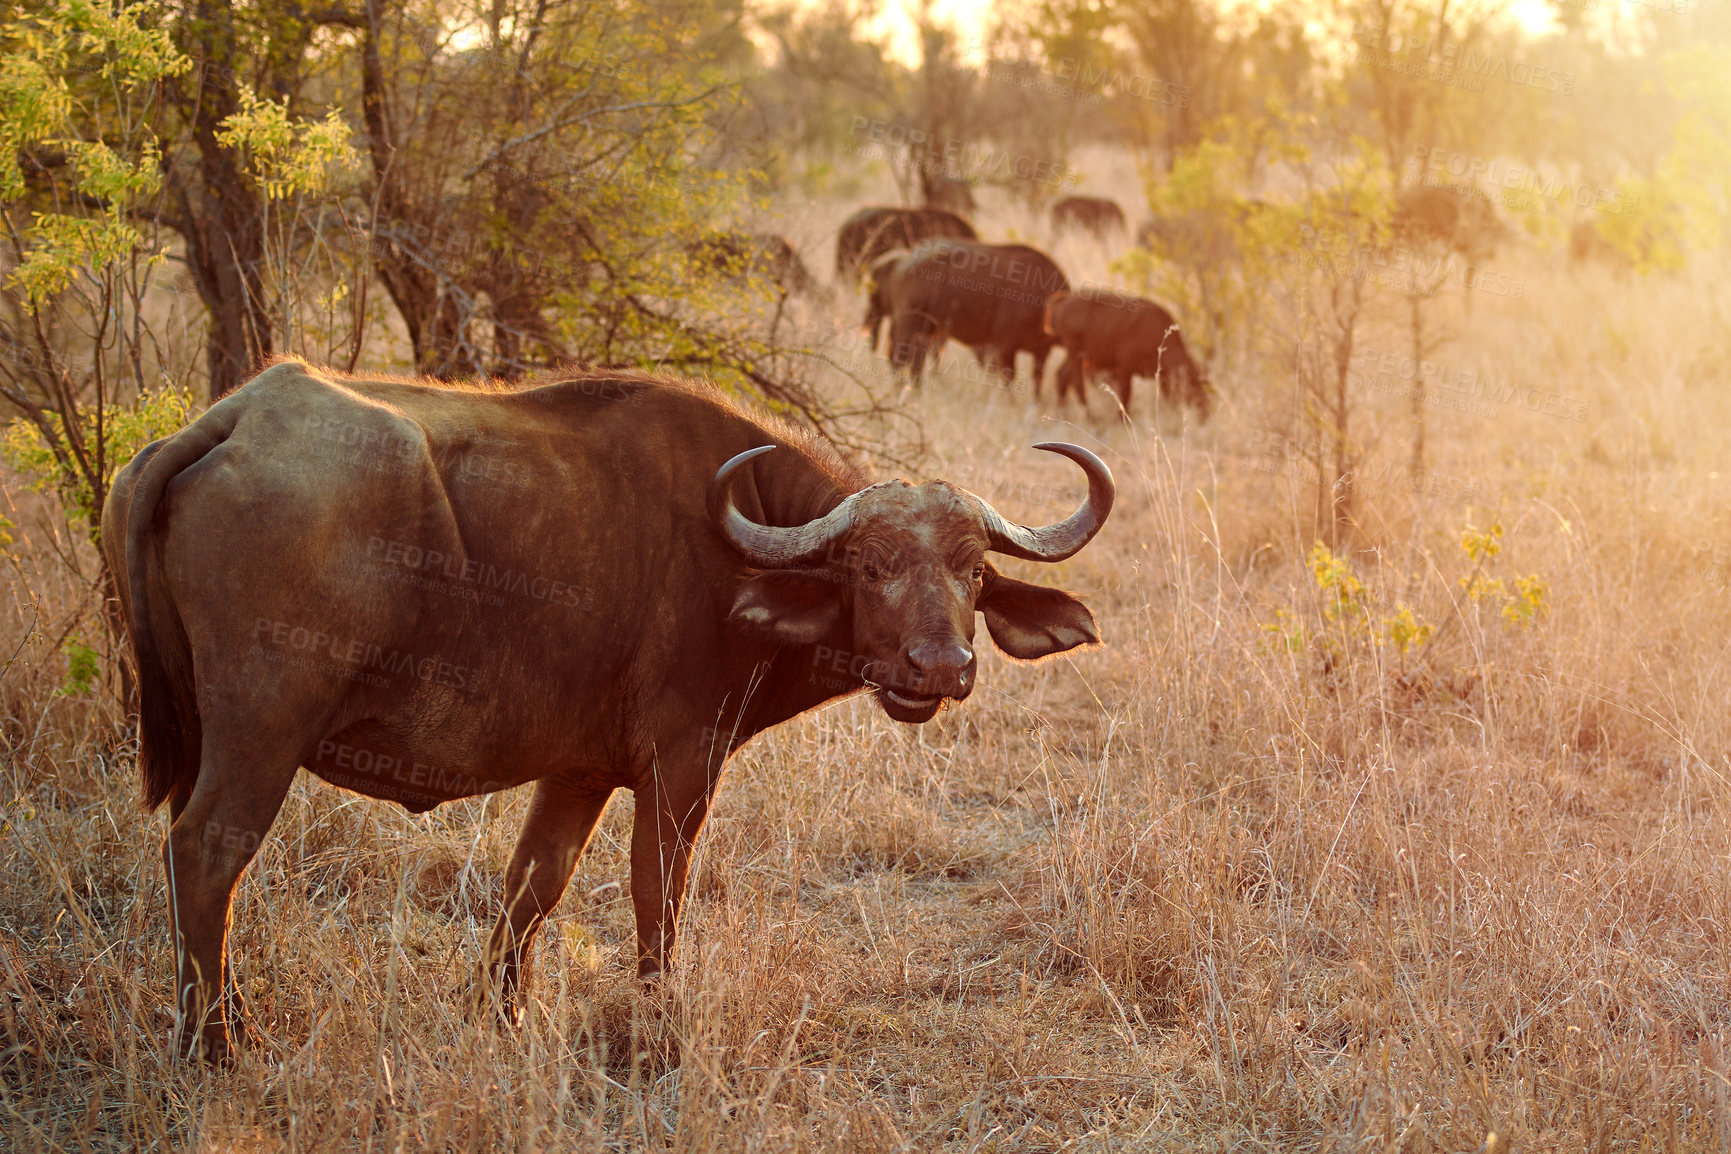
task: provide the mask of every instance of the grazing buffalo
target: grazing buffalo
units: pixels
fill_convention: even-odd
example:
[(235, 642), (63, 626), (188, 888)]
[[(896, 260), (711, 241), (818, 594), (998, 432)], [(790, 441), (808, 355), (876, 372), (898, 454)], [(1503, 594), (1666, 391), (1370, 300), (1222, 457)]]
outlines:
[(640, 975), (652, 978), (667, 963), (693, 846), (728, 754), (755, 734), (842, 695), (870, 690), (891, 719), (919, 724), (975, 688), (975, 613), (1004, 653), (1029, 661), (1098, 641), (1093, 615), (1071, 594), (1001, 576), (987, 555), (1056, 562), (1077, 553), (1098, 532), (1114, 501), (1111, 475), (1097, 457), (1072, 444), (1039, 445), (1082, 466), (1089, 496), (1069, 518), (1037, 529), (1007, 521), (984, 500), (945, 482), (875, 484), (812, 437), (739, 407), (711, 388), (643, 374), (578, 373), (509, 391), (340, 375), (290, 361), (271, 367), (175, 435), (150, 444), (119, 472), (103, 512), (103, 537), (127, 617), (141, 694), (140, 742), (145, 807), (169, 803), (173, 821), (163, 849), (169, 874), (182, 1045), (210, 1060), (227, 1056), (239, 1007), (225, 959), (231, 892), (274, 820), (299, 766), (332, 784), (421, 812), (448, 801), (533, 783), (534, 791), (483, 966), (482, 1002), (511, 1017), (527, 944), (557, 903), (613, 790), (636, 793), (630, 873)]
[(869, 268), (880, 256), (897, 249), (910, 249), (923, 240), (944, 237), (971, 240), (977, 236), (971, 225), (953, 212), (935, 208), (868, 207), (860, 210), (843, 223), (837, 235), (836, 272), (838, 279), (857, 281), (862, 271)]
[(971, 347), (985, 364), (995, 367), (1008, 384), (1015, 380), (1017, 352), (1031, 353), (1036, 395), (1054, 342), (1042, 325), (1046, 301), (1054, 293), (1068, 290), (1070, 282), (1050, 257), (1028, 246), (1017, 244), (996, 245), (970, 241), (938, 240), (924, 242), (897, 264), (883, 267), (882, 288), (873, 294), (891, 320), (891, 363), (921, 381), (926, 356), (951, 338)]
[(1084, 231), (1103, 243), (1114, 233), (1123, 234), (1127, 232), (1127, 221), (1121, 208), (1112, 200), (1100, 197), (1073, 195), (1059, 199), (1051, 207), (1051, 218), (1054, 237), (1072, 230)]
[(777, 234), (753, 234), (725, 231), (711, 234), (693, 243), (688, 250), (693, 257), (705, 263), (722, 275), (732, 279), (749, 280), (772, 285), (781, 293), (803, 295), (810, 298), (822, 295), (819, 285), (788, 240)]
[(1109, 376), (1114, 384), (1124, 418), (1129, 419), (1132, 378), (1140, 376), (1156, 379), (1163, 399), (1191, 405), (1204, 423), (1210, 414), (1213, 390), (1202, 367), (1191, 357), (1173, 316), (1154, 301), (1089, 287), (1081, 292), (1056, 294), (1048, 304), (1044, 324), (1047, 332), (1066, 348), (1066, 358), (1057, 375), (1057, 394), (1060, 407), (1066, 394), (1072, 392), (1087, 411), (1085, 384), (1094, 373)]
[(958, 214), (973, 214), (977, 209), (972, 185), (968, 181), (932, 172), (924, 166), (920, 170), (920, 180), (923, 200), (926, 207), (945, 210)]
[(882, 324), (891, 314), (889, 286), (900, 267), (911, 256), (907, 250), (899, 250), (881, 256), (871, 264), (867, 279), (868, 285), (868, 301), (867, 310), (862, 322), (862, 328), (869, 334), (869, 346), (873, 353), (877, 351)]
[(1390, 228), (1396, 241), (1408, 245), (1436, 244), (1469, 260), (1478, 261), (1489, 258), (1510, 233), (1497, 215), (1494, 205), (1483, 191), (1473, 186), (1416, 185), (1402, 190), (1397, 197)]
[(1241, 223), (1254, 208), (1233, 209), (1217, 211), (1194, 209), (1181, 213), (1159, 215), (1144, 221), (1137, 231), (1137, 244), (1174, 263), (1191, 266), (1220, 266), (1234, 264), (1241, 260), (1238, 231)]
[[(913, 254), (907, 250), (897, 250), (880, 257), (872, 264), (867, 277), (868, 303), (861, 327), (867, 332), (869, 347), (874, 354), (878, 350), (883, 325), (892, 315), (893, 307), (890, 292), (894, 278)], [(896, 368), (906, 367), (910, 362), (915, 348), (905, 343), (899, 350), (893, 344), (888, 351), (888, 358)], [(941, 353), (940, 349), (928, 346), (927, 340), (904, 335), (904, 341), (912, 340), (918, 349), (922, 370), (928, 353), (935, 364)]]
[[(1569, 259), (1571, 264), (1600, 263), (1620, 276), (1629, 272), (1636, 266), (1630, 254), (1607, 238), (1591, 219), (1581, 219), (1572, 224), (1569, 235)], [(1637, 234), (1638, 251), (1646, 249), (1646, 233)]]
[(1229, 204), (1212, 209), (1193, 209), (1182, 212), (1157, 215), (1143, 222), (1137, 231), (1137, 244), (1169, 262), (1194, 269), (1218, 269), (1241, 264), (1245, 254), (1240, 247), (1245, 238), (1246, 227), (1274, 207), (1269, 203), (1256, 198), (1242, 198)]

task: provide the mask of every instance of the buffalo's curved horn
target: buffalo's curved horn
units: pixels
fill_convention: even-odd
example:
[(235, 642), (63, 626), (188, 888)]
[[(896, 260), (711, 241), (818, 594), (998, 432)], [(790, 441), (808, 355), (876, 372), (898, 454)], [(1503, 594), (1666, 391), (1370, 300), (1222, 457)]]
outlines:
[(776, 445), (766, 445), (739, 453), (727, 461), (718, 471), (711, 483), (708, 498), (710, 516), (725, 538), (754, 566), (767, 569), (793, 567), (816, 560), (851, 523), (854, 495), (845, 499), (830, 512), (802, 526), (792, 527), (766, 526), (753, 521), (738, 511), (732, 496), (732, 486), (739, 470), (753, 460), (774, 449)]
[(1006, 521), (987, 501), (975, 495), (982, 509), (992, 551), (1028, 560), (1058, 562), (1072, 556), (1086, 545), (1104, 524), (1115, 500), (1115, 486), (1110, 470), (1102, 460), (1087, 449), (1070, 443), (1046, 442), (1037, 444), (1033, 448), (1058, 454), (1072, 460), (1082, 468), (1088, 478), (1089, 490), (1087, 498), (1075, 512), (1060, 522), (1037, 528)]

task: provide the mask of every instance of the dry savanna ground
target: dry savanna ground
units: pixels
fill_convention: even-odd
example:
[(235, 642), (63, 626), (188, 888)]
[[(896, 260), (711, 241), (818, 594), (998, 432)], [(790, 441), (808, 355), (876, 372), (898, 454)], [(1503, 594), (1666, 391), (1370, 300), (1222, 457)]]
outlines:
[[(1292, 393), (1274, 373), (1222, 379), (1223, 409), (1201, 430), (1137, 402), (1136, 427), (1067, 416), (969, 376), (963, 350), (908, 404), (933, 449), (929, 466), (1026, 519), (1059, 514), (1080, 495), (1075, 470), (1026, 446), (1058, 433), (1097, 447), (1119, 476), (1120, 504), (1093, 546), (1037, 576), (1083, 593), (1102, 621), (1106, 647), (1028, 668), (986, 655), (974, 698), (922, 728), (897, 727), (866, 701), (843, 702), (758, 739), (734, 759), (700, 849), (676, 967), (663, 989), (643, 994), (632, 977), (626, 853), (631, 797), (617, 796), (539, 953), (530, 1012), (520, 1034), (471, 1023), (462, 1011), (525, 800), (512, 794), (420, 815), (301, 780), (237, 897), (232, 948), (263, 1042), (232, 1072), (192, 1070), (166, 1060), (171, 985), (159, 815), (142, 817), (123, 719), (102, 693), (69, 692), (61, 642), (81, 595), (55, 553), (78, 553), (14, 481), (0, 691), (0, 1130), (14, 1149), (377, 1150), (1681, 1150), (1731, 1147), (1731, 724), (1726, 582), (1731, 575), (1731, 337), (1720, 276), (1622, 282), (1519, 249), (1506, 257), (1525, 294), (1443, 302), (1455, 338), (1436, 358), (1570, 398), (1564, 417), (1504, 399), (1474, 412), (1430, 409), (1433, 474), (1416, 493), (1402, 476), (1407, 404), (1366, 372), (1356, 430), (1367, 453), (1351, 545), (1317, 571), (1308, 483), (1283, 455)], [(1362, 336), (1368, 350), (1403, 348), (1391, 307)], [(1469, 556), (1462, 533), (1496, 526), (1495, 550)]]

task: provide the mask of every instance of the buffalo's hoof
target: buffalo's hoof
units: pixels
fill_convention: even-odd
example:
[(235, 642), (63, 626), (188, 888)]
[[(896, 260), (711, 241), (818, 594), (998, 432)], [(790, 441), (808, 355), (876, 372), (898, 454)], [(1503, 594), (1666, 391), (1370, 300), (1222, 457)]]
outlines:
[(176, 1028), (174, 1047), (179, 1059), (211, 1067), (232, 1068), (237, 1064), (241, 1053), (252, 1047), (255, 1039), (248, 1024), (245, 1004), (238, 994), (231, 990), (223, 995), (218, 1004), (221, 1008), (202, 1014), (202, 1023), (194, 1027), (184, 1022)]
[(197, 1033), (189, 1040), (177, 1040), (175, 1044), (176, 1053), (181, 1061), (206, 1067), (226, 1070), (234, 1068), (238, 1063), (239, 1050), (232, 1042), (227, 1031), (220, 1028), (208, 1028)]
[(515, 997), (502, 991), (497, 982), (483, 977), (471, 990), (466, 1007), (468, 1020), (478, 1026), (489, 1026), (504, 1030), (516, 1030), (522, 1026), (523, 1012)]

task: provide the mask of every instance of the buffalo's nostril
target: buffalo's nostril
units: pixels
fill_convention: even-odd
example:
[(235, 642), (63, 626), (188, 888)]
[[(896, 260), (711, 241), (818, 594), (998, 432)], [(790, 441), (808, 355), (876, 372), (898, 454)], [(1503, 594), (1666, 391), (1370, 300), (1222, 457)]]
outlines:
[(974, 654), (967, 646), (956, 642), (942, 642), (928, 641), (915, 645), (907, 651), (907, 660), (910, 666), (923, 673), (947, 672), (958, 673), (966, 670), (973, 662)]

